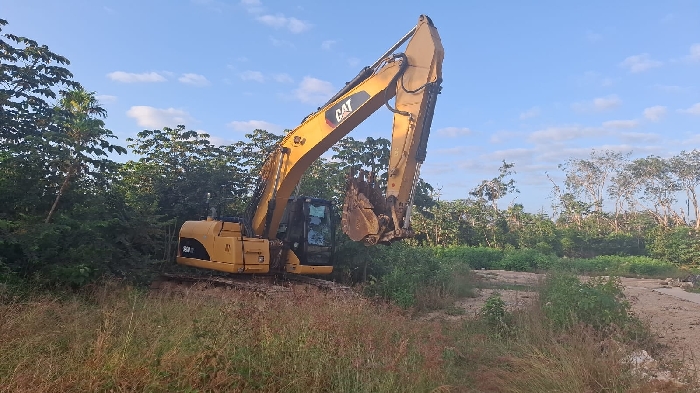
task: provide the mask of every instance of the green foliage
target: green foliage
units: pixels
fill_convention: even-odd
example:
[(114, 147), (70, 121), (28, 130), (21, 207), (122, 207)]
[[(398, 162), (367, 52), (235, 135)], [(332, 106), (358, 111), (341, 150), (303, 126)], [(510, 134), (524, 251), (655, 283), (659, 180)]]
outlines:
[(636, 321), (629, 315), (630, 305), (625, 299), (619, 279), (612, 277), (606, 278), (602, 277), (592, 278), (586, 282), (581, 282), (575, 275), (560, 273), (550, 273), (545, 281), (544, 286), (540, 293), (540, 301), (547, 316), (557, 328), (569, 328), (579, 323), (591, 326), (596, 329), (601, 329), (613, 326), (624, 327)]
[(499, 336), (505, 336), (511, 333), (513, 326), (513, 316), (506, 308), (506, 304), (503, 300), (498, 292), (494, 292), (489, 296), (480, 310), (481, 317), (484, 321), (492, 334)]
[(648, 250), (649, 256), (682, 265), (692, 266), (696, 266), (700, 265), (700, 231), (694, 228), (690, 228), (683, 226), (669, 228), (657, 227), (650, 231), (647, 237)]
[(459, 263), (466, 264), (474, 269), (499, 269), (501, 265), (500, 264), (504, 256), (504, 252), (502, 250), (484, 247), (475, 247), (453, 246), (452, 247), (440, 248), (436, 248), (436, 252), (439, 257)]
[(180, 125), (175, 128), (166, 127), (161, 130), (144, 130), (138, 133), (137, 137), (127, 139), (133, 152), (141, 156), (137, 161), (129, 161), (121, 168), (120, 175), (122, 180), (120, 185), (132, 204), (145, 208), (155, 206), (157, 212), (179, 220), (196, 219), (207, 214), (206, 205), (206, 194), (211, 191), (215, 201), (214, 206), (223, 209), (229, 203), (219, 204), (223, 197), (233, 197), (235, 201), (234, 205), (240, 210), (244, 204), (243, 198), (246, 193), (250, 178), (242, 167), (240, 150), (232, 147), (217, 147), (210, 142), (208, 134), (201, 134), (191, 130), (186, 130), (184, 125)]
[(519, 250), (513, 250), (505, 253), (503, 260), (500, 263), (503, 269), (515, 271), (531, 271), (548, 270), (554, 265), (557, 258), (552, 255), (548, 255), (534, 249), (523, 249)]
[(634, 276), (638, 275), (656, 277), (666, 277), (675, 275), (678, 270), (677, 266), (668, 262), (648, 257), (640, 256), (598, 256), (598, 257), (586, 259), (578, 258), (573, 259), (563, 258), (557, 260), (553, 267), (559, 269), (582, 274), (599, 274), (629, 276)]
[(449, 272), (440, 262), (431, 249), (414, 247), (403, 244), (395, 244), (388, 247), (375, 248), (369, 257), (369, 263), (372, 267), (369, 284), (367, 288), (368, 294), (390, 299), (403, 307), (408, 307), (414, 305), (416, 293), (420, 288), (446, 282), (449, 276)]

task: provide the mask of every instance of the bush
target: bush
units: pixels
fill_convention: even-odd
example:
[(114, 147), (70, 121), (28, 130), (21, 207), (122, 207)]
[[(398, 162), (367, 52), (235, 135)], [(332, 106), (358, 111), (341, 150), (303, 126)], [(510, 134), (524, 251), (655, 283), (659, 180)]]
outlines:
[(414, 306), (419, 309), (441, 309), (449, 306), (458, 298), (474, 296), (471, 271), (468, 265), (461, 263), (451, 258), (439, 257), (433, 248), (411, 246), (404, 243), (397, 243), (388, 247), (382, 246), (371, 249), (369, 256), (370, 276), (365, 291), (368, 295), (381, 297), (394, 302), (402, 307), (406, 308)]
[(549, 274), (540, 293), (540, 302), (547, 318), (558, 328), (570, 328), (574, 325), (580, 324), (589, 325), (598, 330), (613, 326), (624, 327), (633, 322), (633, 318), (629, 315), (630, 305), (625, 299), (619, 279), (612, 277), (605, 278), (601, 277), (593, 278), (587, 282), (582, 282), (574, 275), (563, 273)]
[(513, 317), (506, 309), (506, 304), (502, 299), (499, 293), (493, 292), (488, 298), (482, 307), (480, 311), (481, 316), (491, 332), (497, 336), (505, 336), (510, 332), (513, 322)]
[(502, 268), (501, 264), (504, 254), (502, 250), (492, 248), (482, 247), (455, 246), (444, 248), (437, 248), (436, 253), (440, 258), (454, 263), (467, 264), (473, 269), (498, 269)]
[(369, 295), (378, 296), (391, 300), (405, 308), (415, 305), (416, 293), (420, 288), (444, 285), (451, 276), (450, 266), (442, 264), (435, 254), (432, 249), (410, 246), (402, 243), (398, 243), (387, 247), (383, 246), (377, 247), (371, 252), (369, 263), (372, 267), (372, 271), (366, 291)]
[(632, 275), (655, 276), (661, 277), (675, 275), (678, 270), (676, 266), (670, 263), (649, 257), (641, 256), (600, 256), (588, 259), (578, 258), (571, 259), (563, 258), (555, 262), (553, 267), (563, 270), (581, 274), (608, 274), (626, 276)]
[(502, 260), (501, 265), (503, 269), (513, 271), (524, 271), (547, 270), (554, 264), (556, 257), (552, 255), (547, 255), (537, 250), (531, 249), (520, 249), (508, 252)]

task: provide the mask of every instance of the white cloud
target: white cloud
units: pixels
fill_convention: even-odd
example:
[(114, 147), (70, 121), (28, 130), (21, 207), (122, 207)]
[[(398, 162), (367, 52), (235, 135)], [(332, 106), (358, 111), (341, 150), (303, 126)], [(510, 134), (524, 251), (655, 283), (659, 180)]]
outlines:
[(260, 22), (274, 28), (285, 28), (293, 33), (300, 33), (307, 30), (311, 28), (311, 24), (293, 17), (287, 17), (282, 14), (278, 14), (274, 15), (270, 14), (264, 14), (266, 15), (261, 15), (255, 18)]
[(448, 155), (463, 155), (466, 149), (462, 146), (456, 146), (458, 147), (453, 147), (440, 149), (436, 149), (435, 151), (430, 153), (432, 153), (437, 154), (441, 156)]
[(302, 102), (317, 105), (321, 104), (329, 99), (335, 92), (333, 85), (330, 82), (307, 76), (306, 75), (300, 83), (298, 88), (294, 91), (295, 97)]
[(272, 36), (269, 37), (271, 43), (275, 46), (279, 47), (283, 47), (294, 48), (294, 44), (288, 41), (278, 39)]
[(261, 83), (265, 81), (265, 78), (261, 71), (252, 71), (248, 70), (243, 72), (239, 75), (242, 80), (246, 81), (250, 80), (254, 81), (261, 82)]
[(117, 97), (113, 95), (97, 95), (95, 98), (102, 103), (112, 103), (117, 101)]
[(252, 14), (256, 14), (264, 11), (264, 9), (260, 0), (241, 0), (240, 3), (248, 12)]
[(695, 115), (700, 115), (700, 103), (697, 103), (686, 109), (682, 109), (678, 110), (678, 112)]
[(490, 153), (484, 154), (479, 157), (481, 158), (491, 160), (499, 161), (503, 160), (510, 161), (516, 161), (518, 166), (526, 162), (531, 162), (536, 149), (528, 148), (513, 148), (511, 149), (497, 150)]
[(182, 83), (200, 87), (209, 85), (210, 83), (207, 78), (202, 75), (191, 73), (184, 73), (178, 80)]
[(525, 111), (520, 114), (520, 119), (525, 119), (532, 118), (536, 117), (540, 115), (540, 109), (537, 107), (533, 107)]
[(691, 46), (689, 52), (688, 58), (692, 61), (700, 61), (700, 43), (696, 43), (692, 45)]
[(448, 127), (437, 130), (437, 134), (449, 137), (455, 137), (471, 135), (474, 132), (470, 129), (465, 127)]
[(528, 137), (528, 141), (535, 143), (548, 143), (569, 140), (586, 137), (595, 136), (602, 133), (602, 128), (584, 127), (575, 125), (573, 126), (567, 126), (551, 127), (531, 133)]
[(293, 33), (300, 33), (309, 29), (310, 29), (311, 25), (307, 22), (292, 17), (288, 19), (287, 28)]
[(667, 112), (667, 108), (664, 106), (652, 106), (654, 107), (649, 107), (645, 109), (644, 110), (644, 117), (652, 121), (657, 121), (661, 119)]
[(265, 130), (269, 132), (276, 133), (282, 131), (282, 127), (272, 123), (266, 121), (258, 120), (251, 120), (247, 121), (233, 121), (227, 124), (227, 126), (239, 132), (251, 132), (256, 129), (260, 129)]
[(604, 87), (608, 87), (614, 85), (614, 79), (607, 77), (603, 77), (600, 73), (592, 71), (586, 71), (582, 76), (577, 78), (578, 80), (578, 84), (582, 86), (589, 86), (594, 85)]
[(661, 66), (663, 64), (661, 61), (653, 60), (648, 53), (641, 54), (627, 57), (626, 59), (619, 64), (621, 67), (629, 69), (630, 72), (635, 73), (645, 71), (652, 68)]
[(660, 137), (658, 134), (650, 133), (629, 132), (625, 132), (618, 135), (623, 142), (632, 144), (643, 143), (652, 143), (660, 141)]
[(165, 127), (174, 127), (181, 124), (185, 124), (193, 120), (189, 113), (183, 110), (173, 108), (161, 109), (148, 106), (132, 106), (126, 113), (128, 117), (134, 118), (139, 126), (157, 129)]
[(273, 79), (278, 82), (281, 83), (292, 83), (295, 81), (289, 75), (285, 73), (280, 73), (282, 74), (277, 74), (273, 75)]
[(578, 112), (587, 112), (591, 111), (600, 112), (609, 110), (617, 107), (621, 105), (622, 101), (617, 95), (611, 95), (609, 96), (596, 98), (589, 102), (581, 102), (575, 103), (571, 105), (572, 109)]
[(149, 82), (163, 82), (167, 79), (160, 74), (155, 72), (143, 73), (129, 73), (121, 71), (116, 71), (107, 74), (107, 77), (115, 81), (126, 83)]
[(492, 143), (501, 143), (506, 141), (510, 141), (514, 138), (518, 137), (522, 137), (523, 133), (522, 132), (506, 131), (500, 131), (495, 133), (491, 136), (490, 141)]
[(603, 128), (624, 129), (634, 128), (639, 125), (639, 121), (635, 120), (609, 120), (611, 121), (606, 121), (602, 123)]
[(332, 46), (336, 44), (336, 41), (334, 40), (324, 40), (321, 44), (321, 48), (324, 50), (329, 50), (333, 47)]

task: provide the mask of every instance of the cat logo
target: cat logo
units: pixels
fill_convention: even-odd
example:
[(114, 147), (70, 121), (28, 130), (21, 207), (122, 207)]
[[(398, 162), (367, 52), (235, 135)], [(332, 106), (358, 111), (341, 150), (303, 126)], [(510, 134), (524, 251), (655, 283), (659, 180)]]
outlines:
[(370, 97), (368, 93), (364, 91), (359, 91), (345, 98), (326, 111), (325, 114), (326, 123), (333, 128), (337, 127), (340, 123), (346, 119), (355, 111), (367, 101)]
[(352, 101), (353, 100), (349, 99), (342, 104), (341, 108), (339, 108), (335, 110), (335, 114), (336, 122), (339, 123), (347, 117), (352, 111)]

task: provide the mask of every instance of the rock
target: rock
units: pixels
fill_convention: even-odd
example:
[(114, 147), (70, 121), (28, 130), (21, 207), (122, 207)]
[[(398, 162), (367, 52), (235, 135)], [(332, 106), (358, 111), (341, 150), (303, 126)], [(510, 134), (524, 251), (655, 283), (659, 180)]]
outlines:
[(681, 284), (680, 282), (680, 287), (684, 289), (689, 288), (693, 288), (694, 286), (693, 282), (682, 282)]
[(634, 352), (628, 356), (627, 361), (632, 364), (636, 368), (647, 368), (655, 364), (655, 360), (648, 354), (646, 350), (639, 350)]

